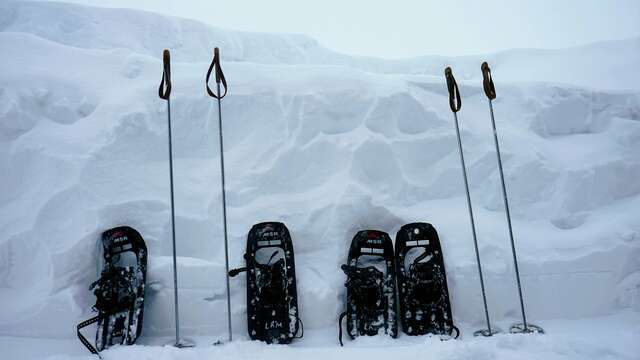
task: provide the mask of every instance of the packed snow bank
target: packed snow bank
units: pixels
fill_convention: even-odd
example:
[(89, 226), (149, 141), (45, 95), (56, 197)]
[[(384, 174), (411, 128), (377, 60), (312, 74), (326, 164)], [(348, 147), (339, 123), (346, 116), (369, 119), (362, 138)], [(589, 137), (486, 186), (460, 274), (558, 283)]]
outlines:
[[(401, 61), (355, 58), (335, 54), (300, 36), (227, 32), (190, 21), (141, 12), (81, 7), (62, 4), (20, 2), (0, 4), (0, 68), (0, 171), (3, 191), (0, 195), (0, 334), (10, 336), (73, 337), (72, 325), (89, 315), (94, 299), (87, 287), (97, 276), (98, 239), (102, 230), (125, 223), (142, 232), (150, 251), (149, 281), (143, 335), (162, 336), (173, 334), (171, 255), (165, 103), (157, 97), (161, 49), (168, 46), (174, 55), (172, 96), (181, 323), (184, 334), (220, 337), (226, 332), (224, 278), (216, 112), (215, 103), (205, 95), (203, 82), (212, 46), (220, 46), (230, 91), (223, 104), (232, 266), (241, 265), (247, 232), (253, 223), (270, 220), (284, 221), (292, 232), (296, 254), (300, 310), (306, 328), (333, 334), (344, 300), (344, 276), (339, 269), (352, 236), (360, 229), (375, 228), (394, 234), (403, 224), (414, 221), (432, 222), (442, 238), (455, 320), (471, 329), (482, 325), (481, 301), (453, 126), (441, 68), (452, 63), (463, 93), (463, 108), (459, 114), (492, 318), (504, 322), (518, 320), (519, 310), (487, 105), (478, 77), (481, 58), (424, 58)], [(607, 315), (628, 307), (640, 311), (640, 226), (635, 215), (639, 209), (640, 93), (640, 67), (626, 67), (625, 76), (605, 77), (577, 65), (598, 59), (598, 70), (619, 68), (620, 58), (637, 39), (555, 51), (519, 51), (489, 55), (499, 93), (495, 106), (529, 318), (546, 325), (549, 319), (572, 319)], [(232, 281), (233, 320), (236, 334), (246, 333), (244, 279)], [(549, 66), (527, 82), (532, 67)], [(546, 62), (550, 54), (569, 61)], [(623, 61), (639, 61), (637, 51)], [(584, 76), (566, 77), (572, 70)]]

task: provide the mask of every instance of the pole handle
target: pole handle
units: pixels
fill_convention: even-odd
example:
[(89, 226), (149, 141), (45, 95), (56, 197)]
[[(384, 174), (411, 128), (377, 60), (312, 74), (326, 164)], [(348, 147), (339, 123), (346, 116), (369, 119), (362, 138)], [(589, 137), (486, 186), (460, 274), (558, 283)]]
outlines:
[(459, 111), (461, 107), (461, 97), (459, 91), (458, 86), (453, 75), (450, 67), (446, 67), (445, 71), (445, 75), (449, 96), (449, 102), (451, 110), (455, 113)]
[[(218, 99), (222, 99), (227, 93), (227, 83), (223, 72), (220, 65), (220, 57), (219, 50), (216, 46), (214, 49), (214, 56), (206, 75), (206, 89), (208, 94), (212, 97)], [(223, 94), (217, 94), (212, 91), (209, 86), (210, 76), (215, 68), (215, 80), (217, 84), (221, 83), (224, 88)]]
[(161, 99), (168, 100), (171, 92), (172, 87), (171, 82), (170, 59), (170, 53), (168, 49), (163, 50), (163, 70), (162, 79), (158, 91), (159, 96)]
[(481, 66), (483, 77), (483, 85), (484, 91), (489, 100), (492, 100), (496, 98), (496, 93), (494, 84), (491, 75), (491, 71), (487, 62), (483, 62)]

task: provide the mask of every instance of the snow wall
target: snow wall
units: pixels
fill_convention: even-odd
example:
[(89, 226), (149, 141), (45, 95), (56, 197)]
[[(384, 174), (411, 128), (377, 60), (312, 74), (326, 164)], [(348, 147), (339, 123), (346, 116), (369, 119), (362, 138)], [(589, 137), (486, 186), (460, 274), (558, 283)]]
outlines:
[[(640, 310), (640, 105), (640, 38), (560, 50), (516, 50), (474, 57), (432, 56), (401, 60), (352, 57), (332, 52), (306, 36), (226, 31), (188, 20), (135, 11), (94, 8), (52, 3), (7, 2), (0, 5), (0, 271), (0, 335), (72, 337), (75, 323), (89, 316), (95, 298), (86, 288), (98, 277), (99, 235), (108, 228), (125, 224), (135, 227), (145, 237), (150, 253), (144, 335), (172, 335), (173, 313), (166, 103), (157, 97), (162, 49), (170, 48), (174, 62), (172, 99), (181, 323), (183, 333), (222, 336), (227, 331), (216, 103), (204, 92), (204, 79), (214, 46), (220, 47), (230, 91), (223, 103), (231, 266), (241, 266), (247, 231), (257, 221), (284, 221), (292, 233), (296, 254), (299, 302), (304, 327), (337, 330), (336, 323), (344, 303), (344, 275), (338, 266), (345, 261), (348, 244), (357, 230), (372, 228), (394, 234), (405, 222), (426, 221), (435, 225), (442, 239), (455, 321), (481, 326), (484, 317), (453, 124), (443, 74), (445, 65), (452, 65), (464, 100), (459, 116), (491, 314), (496, 321), (516, 321), (520, 315), (487, 102), (481, 87), (480, 64), (485, 59), (491, 63), (499, 97), (494, 103), (528, 315), (531, 320), (601, 316), (629, 307)], [(232, 279), (232, 313), (236, 334), (246, 334), (244, 278)]]

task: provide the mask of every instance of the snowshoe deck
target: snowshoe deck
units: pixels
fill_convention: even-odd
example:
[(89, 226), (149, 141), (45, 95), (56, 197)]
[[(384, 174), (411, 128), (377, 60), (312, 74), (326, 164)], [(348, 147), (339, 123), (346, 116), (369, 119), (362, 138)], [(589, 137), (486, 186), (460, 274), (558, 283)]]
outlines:
[(288, 230), (284, 224), (279, 222), (267, 222), (254, 225), (249, 232), (247, 240), (247, 246), (245, 255), (246, 267), (229, 271), (229, 276), (235, 276), (243, 271), (247, 271), (247, 316), (249, 337), (253, 340), (260, 340), (268, 343), (287, 344), (297, 337), (297, 333), (301, 328), (302, 323), (299, 317), (297, 297), (294, 252), (291, 238)]
[[(111, 229), (102, 233), (102, 240), (104, 264), (100, 278), (90, 286), (97, 298), (94, 309), (98, 311), (98, 315), (78, 325), (78, 336), (82, 343), (94, 354), (116, 344), (130, 345), (134, 343), (141, 333), (144, 307), (144, 295), (146, 279), (147, 261), (147, 248), (140, 234), (131, 227), (124, 226)], [(97, 321), (97, 328), (95, 348), (80, 334), (80, 329)]]
[(427, 223), (411, 223), (401, 227), (396, 236), (395, 247), (398, 286), (399, 290), (400, 312), (403, 332), (409, 335), (418, 335), (431, 334), (452, 336), (455, 331), (455, 337), (459, 336), (459, 331), (453, 324), (443, 256), (438, 235), (434, 227)]
[(358, 232), (352, 240), (349, 251), (347, 264), (341, 267), (347, 276), (346, 286), (347, 290), (347, 302), (346, 310), (340, 317), (339, 323), (340, 331), (339, 339), (342, 346), (342, 320), (346, 315), (347, 321), (347, 332), (351, 339), (363, 335), (376, 335), (382, 332), (386, 333), (395, 338), (397, 334), (395, 264), (392, 241), (387, 233), (374, 230), (364, 230)]

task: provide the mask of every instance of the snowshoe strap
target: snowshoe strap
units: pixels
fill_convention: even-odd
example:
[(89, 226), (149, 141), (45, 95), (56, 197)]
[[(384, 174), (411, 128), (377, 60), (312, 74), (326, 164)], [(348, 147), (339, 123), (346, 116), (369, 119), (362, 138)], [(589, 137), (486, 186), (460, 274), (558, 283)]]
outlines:
[[(211, 63), (206, 76), (206, 89), (208, 94), (212, 97), (220, 100), (226, 95), (227, 91), (227, 83), (224, 75), (221, 69), (220, 60), (219, 49), (216, 47), (214, 50), (214, 57)], [(218, 84), (222, 83), (224, 90), (223, 94), (217, 94), (212, 91), (209, 86), (209, 82), (211, 74), (215, 67), (215, 79)]]
[[(301, 321), (300, 317), (296, 316), (296, 323), (299, 325), (297, 330), (295, 334), (294, 333), (294, 338), (303, 338), (304, 333), (304, 329), (302, 319)], [(298, 337), (298, 332), (300, 332), (300, 334)]]
[(483, 62), (481, 66), (483, 77), (483, 85), (484, 91), (489, 100), (492, 100), (496, 98), (496, 93), (494, 84), (492, 79), (491, 72), (487, 62)]
[(339, 342), (341, 346), (343, 346), (342, 335), (342, 322), (344, 318), (347, 314), (346, 310), (345, 312), (341, 313), (339, 319)]
[(454, 339), (458, 339), (459, 335), (460, 335), (460, 331), (455, 325), (451, 324), (452, 329), (451, 331), (451, 335), (455, 330), (456, 335), (452, 338)]
[[(381, 271), (372, 266), (362, 268), (356, 266), (342, 265), (342, 269), (348, 277), (345, 285), (352, 294), (353, 300), (357, 305), (356, 314), (353, 314), (356, 319), (358, 330), (361, 334), (364, 332), (368, 333), (372, 331), (371, 326), (367, 325), (372, 323), (373, 318), (379, 316), (380, 312), (383, 311), (380, 307), (380, 302), (383, 301), (384, 293), (383, 287), (384, 275)], [(386, 328), (386, 320), (384, 325)]]
[(240, 267), (242, 268), (231, 269), (228, 274), (229, 274), (230, 277), (234, 277), (238, 275), (239, 273), (247, 271), (249, 269), (246, 267)]
[(100, 278), (90, 286), (90, 290), (93, 290), (96, 297), (95, 309), (102, 312), (113, 313), (129, 308), (135, 301), (136, 297), (136, 291), (135, 286), (136, 278), (132, 267), (114, 267), (112, 266), (103, 271)]
[(459, 111), (461, 107), (461, 99), (457, 84), (453, 75), (450, 67), (445, 68), (445, 76), (448, 90), (449, 94), (449, 101), (451, 110), (455, 113)]
[[(436, 279), (432, 265), (426, 262), (420, 263), (429, 253), (425, 252), (413, 261), (413, 262), (410, 266), (410, 277), (413, 281), (409, 284), (409, 291), (415, 292), (414, 297), (421, 303), (429, 303), (437, 300), (436, 292), (438, 291), (439, 286)], [(451, 336), (455, 339), (459, 338), (460, 333), (459, 329), (449, 320), (444, 327), (450, 326), (449, 336)], [(453, 334), (455, 331), (455, 337)]]
[[(284, 259), (280, 259), (273, 264), (267, 265), (257, 264), (261, 269), (258, 281), (260, 290), (260, 294), (268, 303), (279, 306), (286, 306), (283, 300), (286, 296), (286, 273), (284, 267)], [(269, 261), (273, 260), (273, 255), (272, 257)]]
[(267, 265), (270, 265), (272, 260), (273, 260), (278, 253), (278, 250), (274, 251), (270, 257), (268, 262)]
[(424, 252), (413, 261), (413, 265), (415, 265), (419, 263), (427, 257), (427, 256), (431, 253), (425, 250)]
[(171, 83), (170, 60), (170, 55), (169, 50), (165, 49), (163, 53), (163, 73), (161, 82), (159, 87), (158, 94), (161, 99), (168, 100), (171, 92)]
[(88, 326), (97, 322), (102, 318), (99, 314), (95, 316), (82, 322), (77, 325), (77, 337), (86, 348), (93, 354), (97, 355), (101, 360), (102, 358), (99, 353), (96, 349), (82, 334), (80, 330)]
[[(232, 269), (228, 272), (230, 277), (234, 277), (238, 275), (239, 273), (243, 272), (248, 271), (248, 267), (242, 267), (240, 268)], [(250, 257), (245, 254), (245, 259), (254, 266), (260, 266), (260, 264), (256, 262), (255, 261), (254, 259)], [(269, 260), (267, 265), (270, 265), (271, 262), (275, 256), (278, 252), (276, 250), (271, 256)]]
[(343, 265), (342, 268), (348, 278), (345, 287), (350, 288), (363, 303), (365, 305), (375, 303), (381, 295), (382, 291), (381, 292), (379, 281), (381, 284), (383, 277), (383, 273), (374, 267), (372, 266), (364, 268), (360, 268), (355, 266), (351, 266)]

